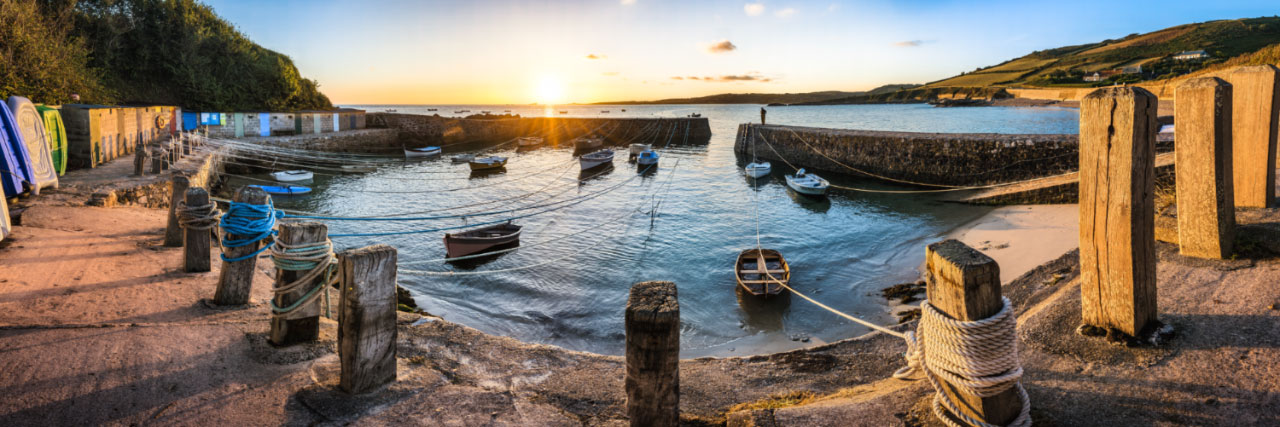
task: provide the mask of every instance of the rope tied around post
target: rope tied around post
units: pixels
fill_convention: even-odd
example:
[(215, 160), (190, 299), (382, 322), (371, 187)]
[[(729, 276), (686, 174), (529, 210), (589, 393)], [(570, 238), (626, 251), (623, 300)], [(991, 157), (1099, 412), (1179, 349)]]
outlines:
[(219, 224), (219, 220), (223, 213), (216, 208), (216, 203), (212, 201), (206, 204), (197, 206), (187, 206), (185, 200), (177, 202), (177, 212), (179, 224), (183, 229), (198, 230), (208, 230), (213, 228)]
[(302, 297), (287, 307), (278, 307), (273, 298), (271, 302), (272, 315), (278, 317), (286, 316), (318, 298), (322, 290), (325, 303), (325, 317), (332, 317), (330, 309), (329, 286), (336, 282), (339, 277), (335, 274), (337, 267), (337, 261), (330, 239), (324, 242), (299, 245), (288, 245), (278, 239), (270, 246), (272, 260), (278, 270), (303, 271), (308, 272), (290, 283), (271, 288), (277, 296), (291, 292), (322, 274), (324, 279)]
[[(243, 203), (231, 201), (227, 212), (221, 216), (220, 224), (224, 232), (224, 236), (221, 242), (223, 249), (246, 246), (276, 235), (275, 225), (276, 219), (284, 217), (284, 212), (275, 209), (272, 201), (264, 205)], [(223, 253), (221, 259), (227, 262), (236, 262), (245, 260), (256, 256), (269, 247), (264, 246), (253, 252), (239, 257), (229, 258)], [(230, 239), (231, 234), (250, 236), (242, 239)]]
[(1030, 399), (1020, 381), (1023, 374), (1017, 352), (1016, 317), (1013, 313), (1011, 302), (1002, 296), (1003, 307), (996, 315), (976, 321), (958, 321), (944, 314), (927, 301), (921, 302), (921, 318), (915, 332), (908, 332), (905, 337), (908, 347), (905, 357), (908, 365), (893, 374), (893, 378), (904, 379), (922, 371), (935, 390), (933, 410), (938, 418), (953, 427), (960, 427), (955, 418), (971, 425), (986, 427), (994, 425), (963, 413), (958, 406), (943, 390), (940, 380), (964, 393), (982, 397), (994, 396), (1016, 386), (1022, 410), (1009, 426), (1030, 426)]

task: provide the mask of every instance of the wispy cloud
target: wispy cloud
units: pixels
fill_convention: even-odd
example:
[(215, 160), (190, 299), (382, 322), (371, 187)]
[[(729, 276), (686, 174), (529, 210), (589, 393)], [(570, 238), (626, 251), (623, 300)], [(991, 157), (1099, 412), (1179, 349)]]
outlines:
[(737, 49), (737, 46), (732, 43), (729, 40), (725, 39), (720, 41), (710, 43), (705, 46), (706, 51), (713, 54), (727, 53)]
[(831, 3), (827, 8), (828, 13), (829, 12), (834, 12), (840, 8), (840, 4), (838, 3)]
[(673, 80), (684, 80), (684, 78), (680, 76), (673, 76), (669, 78)]
[(598, 55), (593, 53), (591, 54), (587, 54), (584, 59), (593, 60), (597, 60), (604, 59), (607, 57), (604, 55)]
[(625, 5), (634, 5), (636, 2), (636, 0), (620, 0), (620, 4)]
[(610, 72), (602, 72), (602, 75), (605, 76), (617, 76), (621, 73), (614, 71)]
[(707, 82), (771, 82), (776, 79), (768, 77), (752, 72), (752, 73), (733, 75), (707, 76), (673, 76), (669, 78), (672, 80), (687, 80)]
[(906, 41), (902, 41), (894, 43), (893, 42), (893, 46), (898, 47), (917, 47), (932, 41), (922, 40), (908, 40)]
[(775, 16), (782, 18), (786, 18), (791, 16), (797, 13), (796, 9), (788, 7), (775, 12)]
[(764, 13), (765, 7), (763, 3), (748, 3), (744, 5), (744, 10), (747, 15), (752, 16), (758, 16)]

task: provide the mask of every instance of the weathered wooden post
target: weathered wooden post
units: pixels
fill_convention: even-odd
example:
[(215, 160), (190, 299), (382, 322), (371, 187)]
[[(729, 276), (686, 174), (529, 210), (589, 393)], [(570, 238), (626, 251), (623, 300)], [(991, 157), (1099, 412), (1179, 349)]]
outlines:
[(177, 209), (180, 201), (184, 199), (190, 184), (189, 179), (184, 175), (178, 173), (174, 173), (171, 179), (171, 195), (164, 241), (162, 246), (171, 247), (178, 247), (183, 245), (183, 231), (179, 223)]
[(1135, 337), (1148, 323), (1156, 320), (1156, 258), (1154, 234), (1154, 146), (1158, 126), (1156, 121), (1157, 97), (1144, 89), (1133, 87), (1114, 87), (1093, 91), (1082, 100), (1080, 126), (1080, 180), (1079, 185), (1082, 315), (1084, 324), (1115, 329)]
[(182, 154), (180, 148), (176, 145), (174, 140), (170, 139), (165, 142), (168, 148), (170, 155), (170, 163), (175, 165), (182, 159)]
[[(327, 288), (316, 291), (317, 287), (324, 287), (327, 276), (324, 272), (312, 273), (311, 269), (303, 270), (282, 269), (278, 263), (274, 288), (276, 292), (273, 301), (276, 308), (287, 309), (307, 297), (312, 297), (311, 301), (304, 303), (288, 313), (275, 313), (271, 318), (270, 341), (279, 346), (318, 340), (319, 335), (320, 296), (317, 292), (327, 292)], [(317, 245), (325, 245), (327, 241), (327, 226), (318, 222), (280, 222), (278, 241), (285, 247), (313, 247)], [(324, 261), (318, 261), (324, 270), (331, 264), (326, 250)], [(289, 291), (281, 292), (284, 287), (289, 287)], [(305, 283), (294, 283), (304, 279)]]
[[(928, 245), (926, 249), (927, 291), (928, 302), (939, 311), (956, 320), (970, 322), (988, 318), (1000, 312), (1003, 307), (999, 266), (994, 260), (982, 253), (956, 240), (948, 240)], [(1020, 415), (1022, 405), (1016, 388), (1011, 388), (993, 396), (982, 397), (962, 392), (946, 381), (940, 381), (941, 390), (967, 415), (994, 425), (1007, 425)]]
[(182, 150), (184, 155), (188, 155), (192, 154), (192, 140), (179, 133), (173, 137), (177, 138), (182, 146)]
[(341, 294), (338, 343), (340, 362), (340, 388), (349, 393), (363, 393), (396, 380), (396, 279), (397, 253), (395, 248), (380, 244), (362, 248), (346, 250), (338, 254), (341, 278)]
[(165, 155), (163, 151), (164, 150), (153, 148), (150, 155), (151, 161), (151, 174), (159, 174), (166, 168), (165, 164)]
[(1230, 256), (1233, 248), (1235, 221), (1232, 168), (1232, 86), (1219, 78), (1206, 77), (1188, 80), (1176, 89), (1175, 122), (1177, 126), (1175, 153), (1178, 237), (1181, 254), (1188, 256), (1220, 259)]
[[(212, 219), (209, 225), (188, 223), (183, 225), (184, 241), (184, 272), (207, 272), (211, 270), (210, 254), (211, 242), (209, 230), (218, 222)], [(207, 212), (213, 210), (209, 200), (209, 193), (202, 187), (192, 187), (185, 192), (185, 206), (189, 208), (210, 206)]]
[(1226, 79), (1232, 86), (1232, 162), (1234, 205), (1238, 207), (1263, 208), (1275, 206), (1275, 193), (1277, 145), (1277, 138), (1280, 133), (1280, 71), (1273, 65), (1256, 66), (1240, 67), (1228, 75)]
[(679, 422), (679, 377), (680, 321), (677, 288), (673, 282), (652, 281), (634, 284), (631, 289), (625, 313), (626, 350), (625, 387), (627, 398), (627, 413), (631, 426), (677, 426)]
[(140, 147), (135, 150), (134, 167), (134, 176), (141, 176), (145, 175), (145, 171), (150, 161), (150, 157), (148, 151)]
[[(223, 248), (223, 261), (219, 277), (219, 283), (215, 293), (214, 303), (220, 305), (243, 305), (248, 303), (257, 260), (257, 256), (250, 256), (245, 259), (236, 261), (227, 261), (227, 259), (235, 259), (247, 256), (258, 251), (262, 242), (256, 241), (243, 246)], [(247, 186), (237, 191), (233, 198), (233, 202), (257, 205), (268, 205), (271, 197), (260, 188)], [(230, 234), (224, 229), (227, 239), (232, 240), (245, 239), (255, 237), (246, 235)]]

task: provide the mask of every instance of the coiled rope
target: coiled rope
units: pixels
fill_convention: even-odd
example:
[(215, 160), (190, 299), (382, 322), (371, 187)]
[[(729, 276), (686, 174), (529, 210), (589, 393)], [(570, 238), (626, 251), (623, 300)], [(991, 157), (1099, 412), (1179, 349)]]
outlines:
[[(221, 242), (224, 252), (220, 255), (222, 260), (226, 262), (237, 262), (255, 257), (269, 247), (264, 246), (253, 252), (239, 257), (231, 258), (226, 257), (225, 249), (246, 246), (276, 235), (274, 228), (276, 219), (284, 216), (283, 212), (275, 209), (272, 201), (268, 200), (268, 204), (263, 205), (234, 202), (230, 202), (228, 209), (221, 219), (220, 225), (225, 233)], [(249, 237), (239, 239), (230, 239), (232, 234)]]
[(222, 212), (216, 208), (216, 202), (210, 201), (203, 205), (188, 206), (184, 200), (177, 203), (176, 210), (179, 226), (185, 229), (194, 230), (208, 230), (213, 228), (218, 225)]
[(934, 414), (945, 423), (953, 427), (961, 427), (956, 418), (970, 425), (986, 427), (993, 425), (964, 413), (943, 390), (941, 382), (945, 382), (960, 393), (982, 397), (994, 396), (1016, 387), (1021, 406), (1020, 414), (1008, 426), (1030, 426), (1030, 400), (1020, 380), (1023, 374), (1017, 351), (1016, 319), (1009, 299), (1002, 297), (1003, 306), (998, 314), (976, 321), (961, 321), (953, 319), (938, 310), (926, 300), (921, 305), (922, 316), (916, 331), (906, 333), (908, 365), (893, 374), (894, 378), (904, 379), (922, 371), (935, 390), (932, 406)]
[(300, 298), (286, 307), (277, 306), (273, 297), (270, 306), (274, 317), (281, 318), (298, 310), (323, 294), (324, 300), (325, 316), (331, 319), (329, 289), (339, 278), (334, 274), (337, 266), (337, 261), (331, 241), (294, 245), (284, 243), (279, 238), (270, 247), (272, 260), (279, 271), (307, 271), (302, 276), (291, 282), (283, 285), (273, 286), (272, 290), (277, 297), (291, 292), (323, 275), (324, 279), (317, 282), (315, 286)]

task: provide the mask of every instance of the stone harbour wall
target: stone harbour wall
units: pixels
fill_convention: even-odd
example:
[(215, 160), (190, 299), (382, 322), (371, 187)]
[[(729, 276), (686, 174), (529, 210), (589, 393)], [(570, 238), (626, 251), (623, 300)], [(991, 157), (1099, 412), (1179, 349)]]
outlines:
[(368, 113), (367, 118), (369, 128), (396, 129), (403, 144), (410, 146), (422, 146), (429, 145), (446, 146), (459, 144), (500, 142), (523, 136), (540, 136), (549, 144), (558, 144), (568, 142), (575, 138), (593, 133), (604, 138), (607, 144), (640, 143), (664, 144), (668, 139), (673, 144), (706, 144), (712, 136), (707, 118), (572, 118), (550, 117), (487, 119), (472, 119), (393, 113)]
[(371, 153), (398, 152), (402, 150), (399, 138), (399, 132), (391, 129), (362, 129), (358, 130), (284, 136), (242, 138), (237, 140), (249, 143), (293, 149), (335, 152)]

